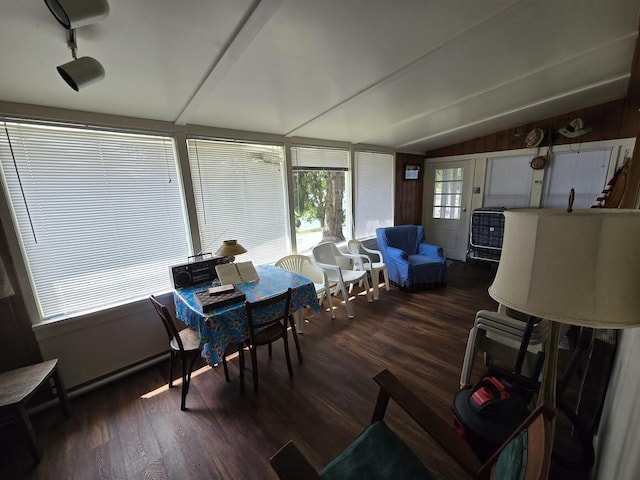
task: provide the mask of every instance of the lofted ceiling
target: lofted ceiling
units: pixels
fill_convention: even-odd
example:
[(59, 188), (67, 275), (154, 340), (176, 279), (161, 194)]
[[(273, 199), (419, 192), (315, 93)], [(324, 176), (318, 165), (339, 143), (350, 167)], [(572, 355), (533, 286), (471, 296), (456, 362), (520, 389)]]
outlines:
[(261, 0), (109, 0), (111, 13), (103, 22), (77, 29), (78, 55), (98, 58), (107, 72), (104, 80), (75, 93), (57, 75), (55, 67), (72, 59), (64, 31), (41, 0), (21, 0), (0, 4), (0, 101), (13, 102), (166, 121), (181, 125), (198, 125), (389, 147), (403, 151), (426, 151), (532, 121), (625, 97), (636, 40), (640, 0)]

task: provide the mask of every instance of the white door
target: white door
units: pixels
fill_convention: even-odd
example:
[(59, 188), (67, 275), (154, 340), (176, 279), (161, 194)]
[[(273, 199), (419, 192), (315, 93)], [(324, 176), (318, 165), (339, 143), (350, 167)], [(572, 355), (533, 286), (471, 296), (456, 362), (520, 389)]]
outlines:
[(474, 160), (432, 162), (428, 163), (428, 176), (425, 182), (425, 187), (423, 205), (423, 224), (425, 228), (425, 235), (428, 243), (439, 245), (443, 248), (445, 257), (456, 260), (465, 260), (467, 249), (469, 230), (469, 217), (471, 205), (474, 168)]

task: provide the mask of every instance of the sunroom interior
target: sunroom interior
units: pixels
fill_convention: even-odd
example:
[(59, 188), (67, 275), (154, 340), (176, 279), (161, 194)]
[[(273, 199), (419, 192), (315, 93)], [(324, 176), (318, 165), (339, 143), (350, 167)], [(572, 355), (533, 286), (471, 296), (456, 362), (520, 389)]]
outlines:
[[(624, 163), (630, 168), (622, 208), (638, 208), (640, 173), (635, 146), (640, 118), (640, 76), (637, 63), (639, 1), (590, 2), (515, 1), (467, 2), (326, 2), (271, 0), (232, 2), (198, 0), (186, 6), (165, 2), (111, 0), (108, 17), (75, 30), (78, 53), (98, 58), (106, 70), (104, 78), (74, 92), (55, 69), (70, 59), (67, 33), (42, 2), (16, 2), (1, 7), (0, 30), (4, 74), (0, 89), (0, 164), (2, 168), (2, 260), (16, 295), (2, 301), (0, 371), (57, 357), (67, 388), (78, 395), (159, 361), (166, 352), (166, 339), (147, 296), (155, 293), (171, 303), (170, 266), (216, 250), (224, 239), (237, 238), (248, 250), (240, 259), (267, 265), (290, 253), (307, 253), (323, 236), (318, 220), (300, 216), (302, 186), (316, 171), (331, 172), (339, 179), (343, 216), (340, 242), (374, 239), (376, 227), (422, 223), (432, 241), (443, 246), (448, 260), (465, 261), (469, 234), (468, 215), (456, 234), (440, 229), (433, 201), (437, 170), (461, 169), (466, 179), (464, 211), (490, 206), (530, 208), (563, 206), (566, 188), (580, 184), (579, 208), (588, 208)], [(597, 444), (599, 479), (640, 469), (640, 457), (628, 447), (638, 443), (638, 408), (630, 401), (640, 386), (639, 335), (633, 330), (622, 332)], [(566, 138), (557, 132), (578, 117), (591, 129), (579, 138)], [(528, 133), (538, 127), (546, 136), (535, 148), (524, 144)], [(529, 164), (537, 155), (555, 159), (550, 168), (535, 170)], [(416, 179), (404, 177), (407, 167), (422, 169)]]

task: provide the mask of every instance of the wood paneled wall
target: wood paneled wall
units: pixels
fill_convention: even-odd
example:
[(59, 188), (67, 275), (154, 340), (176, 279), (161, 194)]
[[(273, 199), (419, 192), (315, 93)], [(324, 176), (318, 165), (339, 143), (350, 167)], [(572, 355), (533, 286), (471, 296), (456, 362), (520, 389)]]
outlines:
[[(396, 153), (396, 160), (395, 185), (395, 200), (394, 225), (418, 224), (422, 224), (422, 208), (424, 177), (425, 177), (424, 166), (424, 156), (404, 153)], [(405, 165), (421, 165), (420, 177), (419, 180), (404, 180)]]
[[(629, 95), (625, 98), (522, 125), (457, 144), (426, 152), (425, 156), (400, 153), (396, 154), (395, 193), (395, 224), (422, 224), (423, 189), (425, 172), (421, 172), (420, 181), (403, 181), (405, 164), (415, 164), (424, 165), (424, 159), (486, 152), (512, 150), (525, 148), (524, 141), (528, 132), (535, 128), (542, 128), (545, 132), (545, 138), (542, 145), (547, 145), (550, 130), (553, 145), (637, 137), (640, 129), (640, 62), (636, 61), (632, 78), (629, 91)], [(637, 205), (640, 192), (640, 149), (636, 148), (631, 164), (629, 179), (622, 207), (631, 208)], [(582, 118), (586, 125), (592, 127), (592, 131), (578, 139), (569, 139), (559, 134), (558, 130), (577, 117)]]
[[(546, 132), (542, 145), (546, 147), (549, 138), (548, 131), (552, 132), (552, 145), (560, 145), (568, 143), (587, 142), (635, 137), (640, 123), (640, 115), (637, 106), (633, 106), (631, 101), (627, 101), (627, 98), (616, 100), (610, 102), (552, 117), (498, 132), (461, 143), (426, 152), (425, 156), (429, 158), (497, 151), (513, 150), (525, 148), (524, 141), (528, 132), (535, 128), (541, 128)], [(558, 130), (577, 117), (581, 117), (586, 125), (592, 127), (592, 131), (579, 138), (567, 138), (559, 134)]]
[(8, 277), (16, 294), (9, 297), (0, 299), (0, 372), (17, 368), (42, 360), (35, 336), (32, 329), (18, 284), (14, 266), (3, 230), (0, 223), (0, 255)]

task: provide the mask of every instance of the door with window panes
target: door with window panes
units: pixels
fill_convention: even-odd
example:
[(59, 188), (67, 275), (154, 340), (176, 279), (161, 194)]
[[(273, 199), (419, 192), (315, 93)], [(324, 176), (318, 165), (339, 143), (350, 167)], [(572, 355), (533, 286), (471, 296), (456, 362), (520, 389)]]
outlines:
[(457, 260), (465, 260), (468, 240), (469, 217), (473, 172), (473, 160), (463, 160), (452, 162), (428, 162), (428, 176), (426, 180), (423, 204), (423, 223), (425, 227), (425, 235), (428, 243), (439, 245), (443, 248), (445, 257)]

